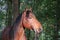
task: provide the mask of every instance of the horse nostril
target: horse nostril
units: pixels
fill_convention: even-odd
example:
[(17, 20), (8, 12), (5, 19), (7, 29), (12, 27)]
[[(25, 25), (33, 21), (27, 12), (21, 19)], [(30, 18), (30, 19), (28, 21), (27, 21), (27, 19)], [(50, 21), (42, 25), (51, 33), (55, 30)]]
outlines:
[(38, 31), (40, 32), (41, 30), (39, 27)]
[(41, 31), (41, 29), (40, 27), (38, 31)]
[(44, 30), (41, 28), (40, 28), (38, 29), (38, 33), (40, 33)]
[(42, 30), (44, 29), (40, 28), (40, 32), (44, 31)]

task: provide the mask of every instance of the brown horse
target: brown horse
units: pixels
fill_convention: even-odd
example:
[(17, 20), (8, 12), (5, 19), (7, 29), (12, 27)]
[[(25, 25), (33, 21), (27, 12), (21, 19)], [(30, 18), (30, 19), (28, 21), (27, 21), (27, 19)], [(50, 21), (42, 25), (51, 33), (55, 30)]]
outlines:
[(2, 40), (27, 40), (26, 36), (25, 35), (24, 28), (27, 28), (34, 31), (36, 34), (40, 34), (38, 33), (42, 32), (42, 27), (41, 23), (37, 20), (31, 9), (28, 9), (24, 10), (24, 12), (20, 15), (18, 16), (14, 24), (12, 25), (14, 26), (8, 27), (7, 27), (3, 30), (2, 35)]

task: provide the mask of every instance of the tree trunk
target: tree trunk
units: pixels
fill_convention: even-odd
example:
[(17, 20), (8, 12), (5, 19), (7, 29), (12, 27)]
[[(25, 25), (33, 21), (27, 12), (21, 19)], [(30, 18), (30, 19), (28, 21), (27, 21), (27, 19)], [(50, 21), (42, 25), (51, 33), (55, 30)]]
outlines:
[(19, 13), (18, 9), (19, 11), (18, 6), (18, 0), (12, 0), (12, 5), (13, 7), (12, 8), (13, 12), (12, 10), (13, 15), (13, 19), (12, 22), (13, 20), (13, 24), (16, 19)]

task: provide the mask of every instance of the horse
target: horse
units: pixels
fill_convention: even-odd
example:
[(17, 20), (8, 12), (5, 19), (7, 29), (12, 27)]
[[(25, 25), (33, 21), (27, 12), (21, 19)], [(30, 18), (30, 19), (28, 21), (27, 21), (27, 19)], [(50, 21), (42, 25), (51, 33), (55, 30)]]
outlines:
[[(26, 9), (22, 12), (23, 13), (19, 15), (16, 19), (16, 20), (13, 25), (5, 28), (2, 32), (2, 40), (27, 40), (27, 37), (26, 37), (24, 29), (26, 28), (30, 30), (32, 30), (36, 33), (34, 34), (38, 34), (41, 33), (43, 29), (41, 24), (37, 19), (34, 14), (33, 15), (32, 9)], [(33, 39), (36, 40), (38, 39)]]

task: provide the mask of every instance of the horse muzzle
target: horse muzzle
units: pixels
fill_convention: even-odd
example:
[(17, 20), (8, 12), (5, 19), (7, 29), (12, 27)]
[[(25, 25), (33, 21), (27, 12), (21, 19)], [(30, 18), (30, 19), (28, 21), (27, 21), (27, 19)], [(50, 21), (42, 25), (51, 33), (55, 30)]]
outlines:
[(37, 29), (34, 31), (38, 34), (42, 33), (43, 29), (44, 28), (38, 28), (40, 29)]

